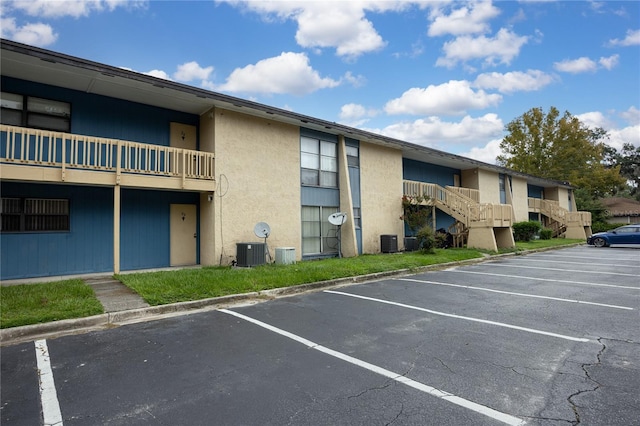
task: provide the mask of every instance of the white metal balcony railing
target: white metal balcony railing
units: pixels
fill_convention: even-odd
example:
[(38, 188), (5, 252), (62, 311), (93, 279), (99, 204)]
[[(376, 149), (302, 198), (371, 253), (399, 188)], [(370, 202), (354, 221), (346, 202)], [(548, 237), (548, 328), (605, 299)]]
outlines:
[(63, 181), (66, 169), (79, 169), (114, 172), (117, 183), (122, 173), (166, 177), (181, 177), (183, 181), (187, 179), (214, 180), (214, 153), (205, 152), (120, 140), (3, 125), (0, 125), (0, 161), (4, 164), (31, 165), (61, 168)]
[(479, 203), (473, 199), (479, 196), (479, 191), (470, 189), (467, 191), (452, 190), (450, 187), (444, 188), (436, 184), (404, 180), (404, 195), (416, 197), (417, 196), (426, 196), (437, 206), (468, 227), (472, 224), (482, 226), (502, 227), (507, 226), (511, 226), (513, 222), (513, 216), (512, 207), (509, 205), (486, 203)]

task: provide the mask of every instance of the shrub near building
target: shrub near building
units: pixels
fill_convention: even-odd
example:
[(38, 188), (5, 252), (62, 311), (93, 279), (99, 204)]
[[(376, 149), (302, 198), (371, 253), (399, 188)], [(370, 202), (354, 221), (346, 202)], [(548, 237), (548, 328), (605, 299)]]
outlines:
[(532, 240), (535, 234), (541, 230), (541, 224), (536, 221), (526, 221), (522, 222), (518, 222), (513, 224), (513, 228), (514, 238), (516, 242), (527, 242)]

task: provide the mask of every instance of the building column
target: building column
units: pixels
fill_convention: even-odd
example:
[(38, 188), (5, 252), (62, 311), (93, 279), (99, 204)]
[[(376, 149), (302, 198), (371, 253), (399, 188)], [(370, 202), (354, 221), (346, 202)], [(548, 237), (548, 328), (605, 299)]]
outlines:
[(215, 253), (215, 208), (215, 192), (200, 193), (200, 265), (207, 266), (217, 265)]
[(120, 185), (115, 185), (114, 187), (113, 228), (113, 270), (114, 274), (120, 274), (120, 222), (121, 200), (121, 189)]
[(346, 152), (345, 137), (340, 134), (338, 144), (338, 155), (340, 203), (340, 210), (347, 213), (347, 220), (340, 230), (340, 236), (341, 256), (348, 257), (353, 257), (358, 256), (358, 248), (355, 227), (355, 222), (353, 216), (353, 202), (348, 167), (348, 162)]

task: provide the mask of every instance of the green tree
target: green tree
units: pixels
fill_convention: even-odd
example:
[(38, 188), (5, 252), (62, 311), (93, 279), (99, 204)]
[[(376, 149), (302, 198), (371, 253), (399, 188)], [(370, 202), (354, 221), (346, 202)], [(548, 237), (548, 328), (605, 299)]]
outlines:
[(497, 157), (498, 164), (521, 172), (545, 178), (567, 182), (577, 187), (586, 189), (595, 199), (609, 194), (625, 182), (620, 175), (620, 166), (607, 167), (604, 163), (607, 134), (602, 128), (590, 129), (567, 111), (561, 117), (558, 109), (552, 106), (546, 114), (541, 108), (533, 108), (521, 116), (508, 123), (505, 129), (508, 133), (500, 143), (502, 154)]
[(627, 182), (626, 186), (614, 195), (634, 197), (640, 201), (640, 147), (635, 147), (630, 143), (625, 143), (619, 153), (614, 147), (606, 147), (604, 152), (605, 154), (605, 164), (611, 168), (618, 166), (620, 170), (620, 174)]

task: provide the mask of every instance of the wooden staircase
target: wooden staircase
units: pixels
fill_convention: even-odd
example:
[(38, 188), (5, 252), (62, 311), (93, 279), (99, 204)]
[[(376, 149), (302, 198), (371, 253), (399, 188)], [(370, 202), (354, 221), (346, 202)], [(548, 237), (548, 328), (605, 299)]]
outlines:
[(510, 227), (513, 222), (512, 208), (510, 205), (487, 203), (480, 203), (470, 196), (465, 194), (454, 187), (443, 187), (436, 184), (413, 181), (404, 181), (404, 195), (413, 197), (417, 197), (421, 196), (426, 198), (425, 205), (433, 205), (442, 211), (451, 216), (466, 227), (482, 226), (499, 227)]
[[(513, 222), (513, 213), (512, 206), (508, 205), (488, 203), (480, 203), (474, 196), (479, 193), (468, 188), (444, 187), (437, 184), (404, 180), (403, 185), (404, 196), (413, 197), (425, 197), (424, 205), (433, 205), (456, 220), (455, 226), (456, 232), (460, 235), (469, 235), (469, 241), (488, 240), (488, 244), (478, 243), (481, 248), (488, 248), (495, 251), (500, 244), (508, 246), (514, 245), (511, 229)], [(504, 233), (505, 228), (508, 232)]]
[(546, 217), (545, 227), (553, 230), (553, 237), (557, 237), (562, 236), (568, 238), (586, 238), (591, 232), (591, 212), (572, 212), (560, 206), (558, 201), (533, 198), (528, 198), (529, 212), (539, 213)]

